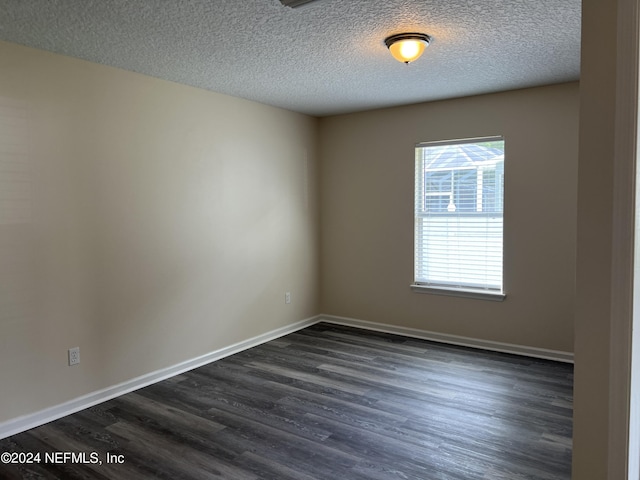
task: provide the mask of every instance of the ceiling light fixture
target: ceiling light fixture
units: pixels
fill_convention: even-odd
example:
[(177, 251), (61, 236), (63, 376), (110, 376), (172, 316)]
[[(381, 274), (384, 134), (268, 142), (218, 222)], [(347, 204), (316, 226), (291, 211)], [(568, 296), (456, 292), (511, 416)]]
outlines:
[(431, 37), (428, 35), (420, 33), (402, 33), (385, 38), (385, 43), (393, 57), (397, 60), (406, 64), (407, 64), (419, 58), (431, 41)]
[(305, 5), (315, 0), (280, 0), (281, 3), (285, 6), (287, 6), (293, 8), (297, 8)]

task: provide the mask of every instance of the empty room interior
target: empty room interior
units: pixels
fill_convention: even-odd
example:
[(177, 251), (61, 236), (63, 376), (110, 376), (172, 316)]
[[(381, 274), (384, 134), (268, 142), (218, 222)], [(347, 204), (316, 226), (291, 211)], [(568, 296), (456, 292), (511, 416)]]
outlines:
[[(616, 343), (616, 296), (622, 281), (616, 274), (618, 224), (615, 181), (620, 122), (625, 8), (638, 8), (632, 0), (545, 0), (538, 2), (471, 0), (160, 1), (0, 0), (0, 433), (0, 478), (267, 478), (558, 479), (595, 480), (627, 478), (626, 427), (620, 427), (620, 408), (630, 385), (615, 377), (613, 354), (627, 344)], [(499, 242), (464, 261), (444, 259), (442, 268), (463, 272), (444, 280), (422, 267), (432, 260), (434, 224), (455, 214), (458, 222), (499, 226)], [(395, 36), (405, 34), (424, 49), (421, 57), (406, 63), (393, 57)], [(463, 167), (453, 167), (435, 153), (451, 147), (469, 155)], [(468, 287), (466, 275), (478, 267), (490, 281)], [(474, 259), (495, 253), (499, 266), (477, 267)], [(473, 159), (471, 151), (493, 156)]]

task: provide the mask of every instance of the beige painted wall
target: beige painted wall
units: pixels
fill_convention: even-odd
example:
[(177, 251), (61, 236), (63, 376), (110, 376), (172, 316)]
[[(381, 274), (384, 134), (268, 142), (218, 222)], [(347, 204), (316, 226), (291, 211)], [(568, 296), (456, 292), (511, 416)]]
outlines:
[[(321, 308), (323, 313), (482, 339), (569, 352), (573, 351), (573, 333), (575, 273), (578, 121), (579, 99), (577, 82), (561, 85), (331, 117), (321, 119)], [(504, 135), (506, 143), (505, 190), (504, 274), (507, 299), (502, 303), (410, 292), (409, 286), (413, 279), (413, 212), (414, 146), (417, 142), (482, 136)]]
[[(317, 314), (318, 305), (316, 153), (317, 149), (317, 121), (311, 117), (7, 43), (0, 43), (0, 387), (0, 421), (35, 411), (214, 350)], [(81, 365), (67, 367), (67, 348), (81, 347)], [(292, 291), (292, 305), (284, 305), (284, 291)]]
[[(575, 336), (574, 437), (573, 478), (583, 480), (599, 480), (607, 478), (609, 435), (610, 352), (612, 267), (613, 183), (615, 140), (616, 88), (617, 0), (583, 0), (581, 61), (579, 167), (576, 291)], [(588, 34), (597, 30), (597, 38)]]

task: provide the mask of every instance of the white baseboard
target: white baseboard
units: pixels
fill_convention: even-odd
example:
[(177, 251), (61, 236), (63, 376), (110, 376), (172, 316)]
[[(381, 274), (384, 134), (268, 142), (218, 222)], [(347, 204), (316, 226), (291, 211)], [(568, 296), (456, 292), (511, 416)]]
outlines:
[(319, 315), (318, 321), (394, 334), (444, 343), (500, 352), (545, 359), (568, 363), (573, 363), (574, 353), (539, 348), (505, 343), (439, 333), (417, 329), (397, 326), (332, 315)]
[(181, 363), (137, 377), (119, 384), (112, 386), (36, 412), (0, 423), (0, 439), (31, 429), (85, 409), (116, 397), (158, 382), (193, 369), (280, 337), (312, 325), (318, 322), (318, 317), (313, 317), (265, 333)]

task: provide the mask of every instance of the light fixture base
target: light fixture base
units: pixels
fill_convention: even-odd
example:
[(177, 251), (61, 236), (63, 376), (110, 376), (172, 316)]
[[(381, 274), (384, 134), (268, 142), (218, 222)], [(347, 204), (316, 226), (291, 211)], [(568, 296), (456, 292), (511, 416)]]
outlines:
[(302, 7), (309, 3), (310, 3), (315, 0), (280, 0), (280, 1), (283, 5), (291, 8), (295, 8)]

